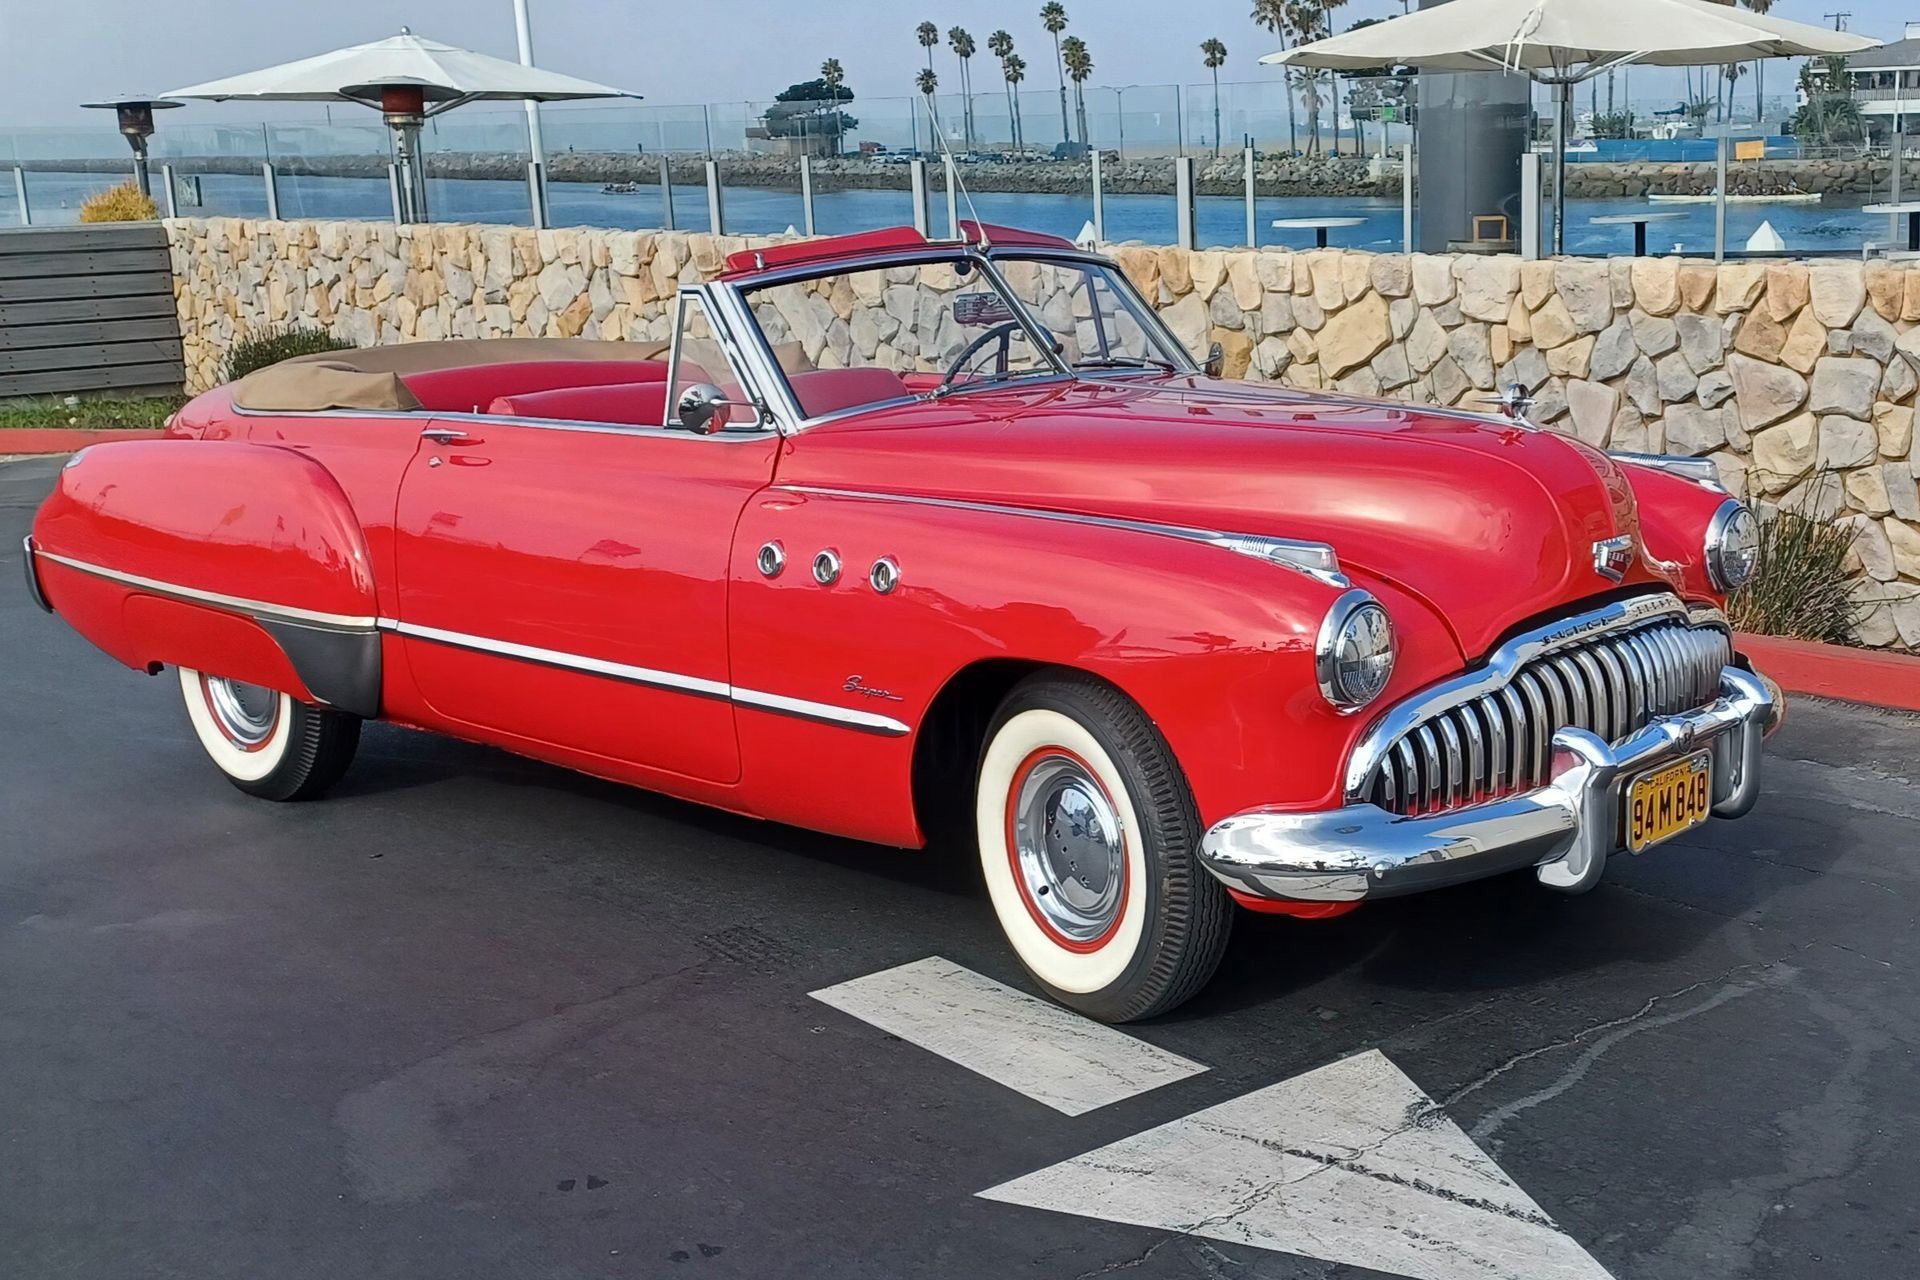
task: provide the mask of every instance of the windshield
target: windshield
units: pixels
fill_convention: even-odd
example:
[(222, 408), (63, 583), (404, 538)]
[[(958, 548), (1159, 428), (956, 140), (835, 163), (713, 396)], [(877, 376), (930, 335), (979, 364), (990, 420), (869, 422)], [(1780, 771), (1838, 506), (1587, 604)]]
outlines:
[(1156, 367), (1179, 370), (1186, 364), (1181, 353), (1171, 348), (1133, 289), (1110, 265), (1071, 259), (995, 258), (1010, 289), (1029, 315), (1055, 340), (1063, 362), (1075, 368)]
[(1058, 374), (1065, 369), (1179, 368), (1185, 357), (1168, 349), (1157, 326), (1126, 282), (1102, 264), (1062, 259), (996, 258), (994, 266), (1008, 278), (1006, 290), (972, 257), (856, 267), (762, 285), (743, 285), (742, 294), (806, 419), (911, 397), (931, 397)]

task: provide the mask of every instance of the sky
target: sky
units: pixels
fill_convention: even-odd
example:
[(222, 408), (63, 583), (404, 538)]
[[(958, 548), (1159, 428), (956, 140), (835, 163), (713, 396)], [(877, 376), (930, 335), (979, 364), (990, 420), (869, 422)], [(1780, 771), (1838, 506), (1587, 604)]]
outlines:
[[(1037, 19), (1039, 0), (672, 0), (530, 0), (537, 61), (553, 69), (634, 90), (656, 105), (765, 99), (783, 86), (815, 76), (824, 57), (840, 57), (850, 85), (863, 97), (907, 95), (924, 56), (912, 32), (920, 20), (967, 27), (981, 44), (994, 28), (1007, 28), (1030, 65), (1028, 88), (1052, 84), (1050, 41)], [(77, 102), (125, 92), (152, 92), (257, 68), (392, 34), (405, 22), (417, 33), (508, 58), (516, 56), (512, 0), (0, 0), (0, 132), (15, 126), (92, 124)], [(1255, 60), (1274, 47), (1273, 38), (1250, 22), (1251, 0), (1067, 0), (1072, 32), (1087, 40), (1095, 61), (1095, 85), (1202, 83), (1199, 42), (1216, 35), (1230, 48), (1223, 81), (1257, 81), (1278, 75)], [(1824, 24), (1831, 9), (1851, 9), (1850, 30), (1888, 40), (1901, 36), (1905, 18), (1920, 20), (1920, 0), (1777, 0), (1773, 15)], [(183, 122), (317, 117), (317, 108), (195, 104), (168, 117)], [(1336, 25), (1400, 12), (1400, 0), (1349, 0)], [(944, 91), (958, 79), (944, 45), (935, 59)], [(996, 88), (984, 55), (975, 62), (976, 87)], [(1777, 84), (1792, 83), (1783, 68)]]

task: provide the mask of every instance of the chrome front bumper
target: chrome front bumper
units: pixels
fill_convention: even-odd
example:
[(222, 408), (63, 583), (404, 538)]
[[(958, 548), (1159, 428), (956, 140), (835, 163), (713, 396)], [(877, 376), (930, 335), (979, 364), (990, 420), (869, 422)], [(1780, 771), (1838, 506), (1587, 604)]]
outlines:
[(1229, 888), (1255, 897), (1313, 902), (1348, 902), (1417, 892), (1532, 866), (1543, 884), (1568, 892), (1584, 892), (1598, 883), (1621, 829), (1621, 789), (1637, 774), (1704, 748), (1712, 751), (1713, 815), (1742, 817), (1758, 799), (1761, 742), (1780, 720), (1775, 692), (1755, 673), (1728, 665), (1721, 673), (1718, 698), (1697, 710), (1655, 720), (1614, 747), (1585, 729), (1563, 728), (1554, 735), (1554, 781), (1541, 789), (1473, 806), (1426, 815), (1402, 816), (1368, 803), (1319, 812), (1248, 811), (1215, 824), (1201, 843), (1201, 862)]

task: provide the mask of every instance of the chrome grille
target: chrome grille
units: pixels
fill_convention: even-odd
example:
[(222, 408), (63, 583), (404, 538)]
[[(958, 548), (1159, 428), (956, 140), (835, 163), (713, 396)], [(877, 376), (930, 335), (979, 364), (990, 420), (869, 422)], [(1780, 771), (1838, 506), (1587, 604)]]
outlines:
[(1359, 796), (1393, 813), (1414, 814), (1453, 808), (1537, 788), (1550, 779), (1553, 734), (1561, 727), (1585, 728), (1611, 744), (1621, 742), (1655, 718), (1698, 708), (1717, 696), (1720, 672), (1733, 658), (1729, 632), (1715, 625), (1693, 626), (1671, 613), (1656, 620), (1604, 632), (1538, 655), (1518, 666), (1506, 683), (1427, 717), (1386, 743), (1360, 788)]

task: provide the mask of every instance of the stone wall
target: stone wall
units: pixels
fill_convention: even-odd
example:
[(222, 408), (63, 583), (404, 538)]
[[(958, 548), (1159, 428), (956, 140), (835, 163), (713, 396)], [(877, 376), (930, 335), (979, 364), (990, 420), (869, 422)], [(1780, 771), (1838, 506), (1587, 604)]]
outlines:
[[(1496, 388), (1519, 384), (1535, 397), (1534, 420), (1605, 448), (1709, 457), (1734, 493), (1844, 522), (1855, 531), (1859, 598), (1869, 606), (1859, 636), (1866, 645), (1920, 648), (1920, 485), (1916, 484), (1913, 424), (1920, 351), (1920, 267), (1835, 261), (1725, 264), (1674, 258), (1523, 262), (1515, 258), (1263, 250), (1189, 251), (1129, 244), (1110, 251), (1190, 350), (1221, 342), (1230, 376), (1446, 405), (1479, 406)], [(728, 252), (766, 241), (699, 234), (434, 225), (406, 229), (378, 223), (281, 223), (220, 219), (169, 223), (189, 377), (195, 388), (211, 384), (234, 337), (267, 324), (314, 323), (361, 344), (456, 337), (534, 335), (664, 340), (675, 286), (716, 273)]]

